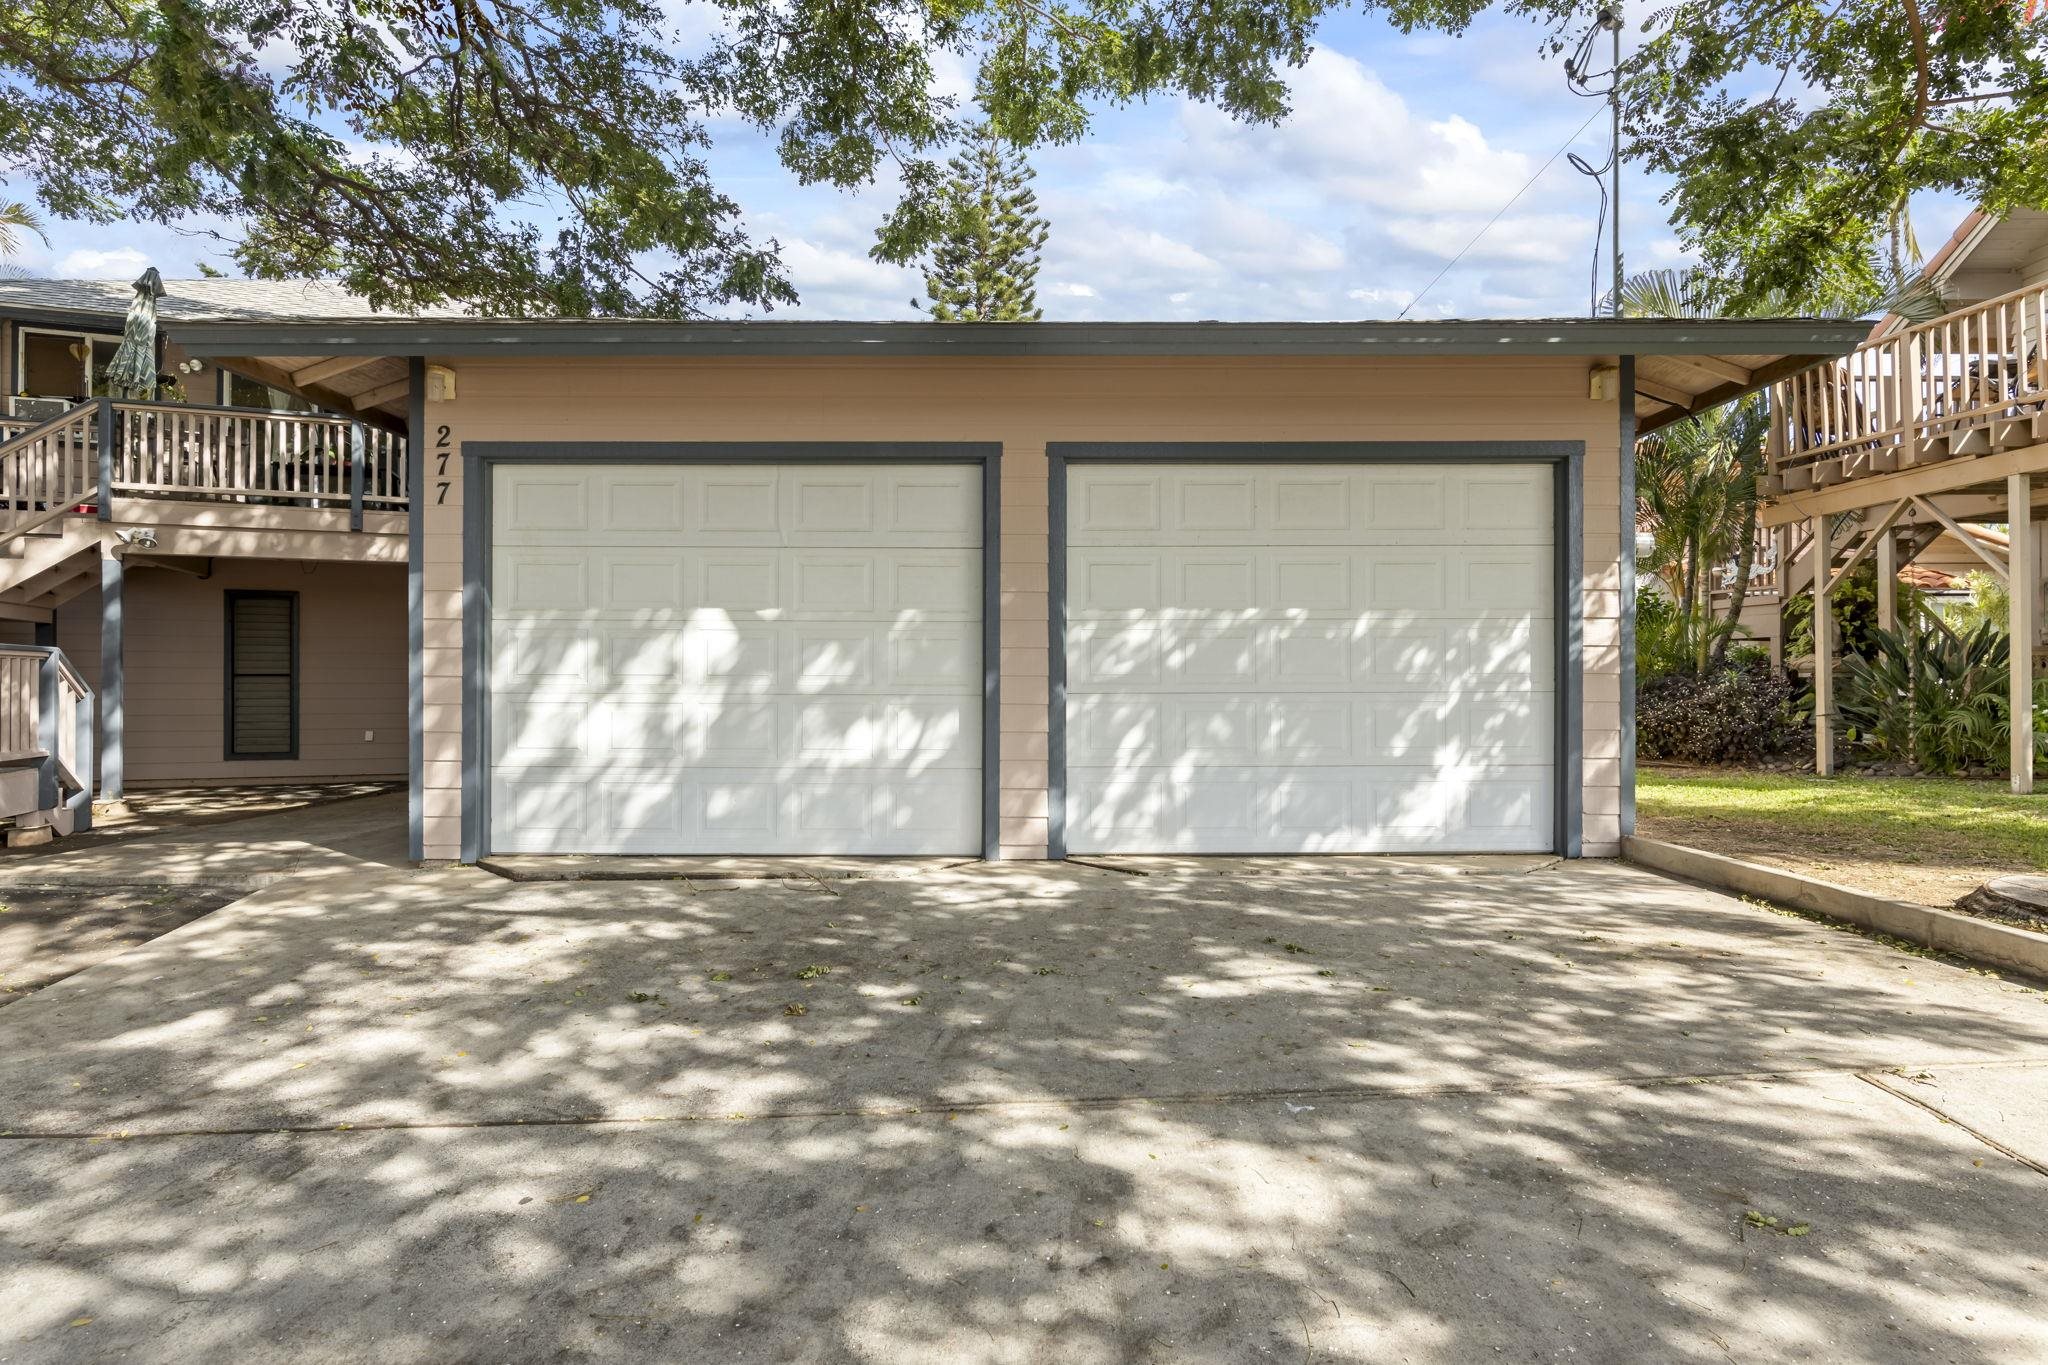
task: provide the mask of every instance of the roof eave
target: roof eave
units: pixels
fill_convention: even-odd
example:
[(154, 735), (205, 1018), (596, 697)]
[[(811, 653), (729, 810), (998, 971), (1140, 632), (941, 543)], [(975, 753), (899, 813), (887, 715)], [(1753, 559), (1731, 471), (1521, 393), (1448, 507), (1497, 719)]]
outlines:
[(670, 323), (650, 321), (391, 320), (219, 321), (167, 323), (187, 352), (199, 356), (380, 354), (473, 357), (519, 352), (550, 355), (945, 356), (991, 357), (1072, 356), (1616, 355), (1765, 354), (1823, 358), (1849, 351), (1867, 335), (1868, 325), (1857, 321), (1798, 319), (1681, 321), (1654, 319), (1459, 321), (1431, 323), (1080, 323), (982, 324), (811, 322)]

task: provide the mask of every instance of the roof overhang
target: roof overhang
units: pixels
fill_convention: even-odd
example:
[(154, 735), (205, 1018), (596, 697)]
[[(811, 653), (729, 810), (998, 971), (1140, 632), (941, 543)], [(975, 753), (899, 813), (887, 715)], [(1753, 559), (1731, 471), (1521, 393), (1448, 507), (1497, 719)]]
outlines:
[[(673, 322), (650, 320), (355, 319), (179, 323), (174, 334), (187, 352), (288, 379), (291, 374), (321, 373), (324, 397), (357, 400), (391, 386), (390, 363), (414, 356), (454, 359), (484, 356), (662, 356), (728, 358), (960, 357), (967, 358), (1109, 357), (1578, 356), (1591, 359), (1636, 356), (1638, 422), (1645, 431), (1750, 391), (1775, 378), (1849, 351), (1867, 335), (1869, 324), (1852, 320), (1790, 319), (1669, 320), (1628, 318), (1398, 322), (1140, 322), (1001, 324), (814, 321)], [(402, 398), (367, 404), (393, 414), (403, 411)], [(338, 369), (351, 356), (371, 362), (352, 370)]]

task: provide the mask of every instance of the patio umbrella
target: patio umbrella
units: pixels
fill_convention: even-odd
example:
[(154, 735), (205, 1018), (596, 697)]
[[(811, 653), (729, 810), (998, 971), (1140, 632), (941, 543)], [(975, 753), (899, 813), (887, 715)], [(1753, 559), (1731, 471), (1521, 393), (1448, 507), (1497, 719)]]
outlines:
[(127, 311), (121, 343), (108, 367), (107, 376), (109, 388), (116, 396), (137, 399), (154, 398), (157, 387), (157, 301), (165, 292), (159, 273), (154, 267), (148, 269), (134, 282), (135, 296)]

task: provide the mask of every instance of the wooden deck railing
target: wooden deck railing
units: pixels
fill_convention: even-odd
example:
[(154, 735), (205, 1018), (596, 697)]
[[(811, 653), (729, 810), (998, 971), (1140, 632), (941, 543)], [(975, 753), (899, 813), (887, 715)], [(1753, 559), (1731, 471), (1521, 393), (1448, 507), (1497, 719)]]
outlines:
[(340, 417), (164, 403), (115, 403), (115, 493), (209, 500), (273, 502), (328, 506), (349, 504), (355, 487), (357, 465), (361, 467), (361, 503), (385, 510), (405, 505), (404, 439), (386, 430)]
[(0, 419), (0, 542), (8, 541), (99, 497), (101, 440), (108, 442), (112, 495), (120, 497), (344, 508), (352, 511), (405, 509), (407, 478), (405, 439), (391, 432), (342, 417), (238, 408), (94, 399), (41, 422), (17, 418)]
[(0, 542), (10, 541), (96, 498), (98, 485), (97, 448), (98, 408), (87, 404), (20, 431), (0, 445)]
[(1872, 340), (1839, 360), (1823, 362), (1772, 384), (1768, 492), (1796, 492), (1856, 478), (2048, 439), (2048, 427), (2038, 431), (2036, 420), (2048, 398), (2048, 357), (2042, 346), (2048, 334), (2048, 285), (2035, 285)]

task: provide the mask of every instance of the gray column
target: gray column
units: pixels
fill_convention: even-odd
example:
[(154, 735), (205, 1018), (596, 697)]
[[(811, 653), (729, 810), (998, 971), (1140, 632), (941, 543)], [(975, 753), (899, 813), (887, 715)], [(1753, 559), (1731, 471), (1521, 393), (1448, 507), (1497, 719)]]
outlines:
[(101, 658), (99, 696), (101, 721), (100, 758), (100, 799), (116, 803), (124, 797), (124, 653), (123, 563), (116, 555), (103, 549), (101, 561)]

